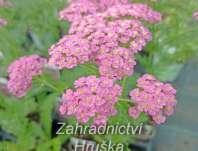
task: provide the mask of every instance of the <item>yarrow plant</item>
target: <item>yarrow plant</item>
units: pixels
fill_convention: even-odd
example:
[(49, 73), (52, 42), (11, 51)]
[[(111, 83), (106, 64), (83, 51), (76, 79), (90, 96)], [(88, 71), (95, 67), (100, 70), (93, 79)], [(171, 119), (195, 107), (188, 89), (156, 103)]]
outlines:
[[(74, 44), (77, 46), (82, 45), (82, 40), (86, 40), (87, 47), (78, 51), (89, 52), (85, 60), (81, 61), (77, 61), (79, 57), (82, 53), (76, 53), (75, 59), (75, 63), (72, 67), (85, 61), (91, 60), (99, 66), (100, 76), (109, 78), (113, 80), (121, 79), (125, 76), (133, 76), (133, 69), (136, 64), (134, 54), (142, 50), (148, 42), (152, 40), (152, 33), (140, 22), (143, 20), (152, 23), (156, 23), (160, 21), (161, 17), (160, 13), (154, 11), (146, 5), (142, 4), (128, 3), (117, 3), (107, 8), (97, 9), (104, 4), (94, 6), (94, 1), (85, 1), (90, 5), (88, 5), (83, 1), (75, 1), (62, 11), (60, 13), (60, 19), (72, 21), (68, 37), (73, 34), (80, 40)], [(157, 124), (165, 123), (165, 117), (172, 114), (177, 101), (175, 99), (176, 91), (170, 84), (164, 84), (159, 82), (152, 75), (146, 75), (138, 80), (138, 88), (131, 91), (130, 95), (135, 104), (136, 105), (129, 109), (129, 115), (135, 118), (137, 118), (141, 112), (144, 112), (152, 117), (152, 120)], [(95, 121), (95, 116), (98, 111), (95, 107), (98, 106), (93, 103), (95, 98), (99, 94), (95, 92), (97, 87), (94, 83), (94, 93), (96, 93), (93, 98), (93, 92), (86, 82), (87, 78), (82, 78), (76, 82), (81, 82), (80, 88), (75, 85), (76, 93), (69, 89), (62, 97), (62, 104), (60, 107), (60, 111), (62, 114), (73, 115), (80, 121), (84, 122), (88, 122), (90, 117), (93, 117)], [(51, 60), (60, 55), (64, 56), (60, 50), (68, 50), (68, 55), (77, 50), (72, 46), (72, 42), (67, 44), (71, 45), (65, 49), (66, 43), (62, 47), (57, 43), (57, 48), (53, 47), (49, 49), (56, 54), (55, 56), (51, 55)], [(103, 117), (101, 122), (93, 122), (98, 124), (102, 124), (106, 123), (109, 112), (106, 116), (101, 116)], [(98, 97), (100, 101), (109, 102), (99, 97)], [(105, 107), (110, 111), (106, 105), (102, 104), (100, 107)], [(92, 80), (96, 81), (96, 77), (92, 77)], [(105, 93), (110, 93), (107, 89)], [(89, 95), (85, 97), (85, 93)], [(65, 59), (68, 57), (65, 54)]]
[[(161, 17), (160, 13), (154, 11), (146, 5), (142, 4), (121, 3), (117, 4), (103, 11), (97, 11), (94, 13), (90, 13), (77, 19), (72, 20), (71, 26), (69, 32), (70, 35), (67, 35), (56, 44), (50, 48), (50, 59), (49, 63), (57, 65), (60, 68), (72, 68), (87, 61), (92, 61), (98, 65), (100, 69), (100, 74), (103, 76), (113, 77), (117, 79), (121, 79), (125, 76), (132, 75), (133, 68), (135, 64), (135, 59), (132, 61), (128, 60), (128, 65), (120, 66), (120, 68), (127, 67), (126, 70), (121, 73), (117, 68), (109, 64), (104, 66), (103, 62), (107, 61), (107, 57), (102, 57), (118, 50), (127, 51), (122, 54), (128, 54), (132, 58), (134, 54), (140, 51), (144, 48), (146, 44), (152, 40), (152, 33), (138, 20), (143, 20), (147, 21), (151, 23), (156, 23), (160, 21)], [(61, 16), (62, 19), (68, 19), (68, 15), (78, 14), (78, 10), (72, 10), (77, 12), (72, 14), (69, 7), (64, 10), (64, 15)], [(76, 39), (75, 43), (69, 42), (65, 45), (67, 39), (72, 36)], [(110, 65), (112, 69), (110, 74), (106, 71), (110, 69)], [(73, 3), (81, 4), (82, 1), (78, 1)], [(75, 48), (76, 46), (80, 46), (81, 50)], [(64, 55), (63, 51), (67, 51), (67, 55)], [(113, 57), (111, 62), (117, 59)], [(83, 53), (87, 53), (84, 57)], [(62, 61), (55, 61), (59, 59)], [(69, 6), (73, 5), (72, 2)], [(70, 18), (76, 18), (74, 16)], [(83, 47), (85, 43), (86, 47)], [(69, 55), (75, 53), (75, 55)], [(106, 60), (101, 60), (103, 58)], [(80, 51), (77, 53), (74, 52)], [(71, 58), (68, 60), (67, 58)]]
[[(135, 55), (144, 49), (144, 48), (152, 39), (152, 32), (145, 26), (145, 22), (152, 24), (160, 22), (162, 18), (160, 13), (153, 10), (145, 4), (137, 3), (130, 3), (125, 0), (113, 0), (109, 1), (103, 0), (98, 1), (94, 0), (76, 0), (71, 2), (64, 10), (59, 13), (60, 19), (67, 20), (71, 23), (68, 36), (67, 34), (49, 49), (49, 55), (48, 64), (56, 66), (60, 69), (65, 69), (70, 70), (87, 62), (93, 63), (98, 66), (99, 74), (81, 77), (74, 82), (74, 88), (68, 89), (62, 96), (59, 109), (60, 113), (66, 117), (73, 116), (81, 123), (87, 123), (91, 120), (94, 125), (99, 125), (108, 123), (108, 117), (117, 115), (116, 105), (122, 97), (122, 87), (117, 82), (127, 76), (133, 76), (134, 68), (136, 64)], [(129, 109), (129, 115), (137, 119), (142, 111), (150, 116), (155, 124), (160, 124), (165, 122), (166, 117), (173, 113), (176, 102), (175, 96), (177, 91), (169, 84), (159, 82), (154, 76), (147, 74), (137, 80), (137, 88), (131, 91), (127, 99), (122, 99), (134, 104)], [(43, 58), (36, 55), (23, 57), (11, 64), (8, 70), (9, 75), (8, 88), (12, 94), (18, 97), (24, 96), (31, 86), (32, 82), (32, 77), (41, 74), (43, 66), (47, 61)]]

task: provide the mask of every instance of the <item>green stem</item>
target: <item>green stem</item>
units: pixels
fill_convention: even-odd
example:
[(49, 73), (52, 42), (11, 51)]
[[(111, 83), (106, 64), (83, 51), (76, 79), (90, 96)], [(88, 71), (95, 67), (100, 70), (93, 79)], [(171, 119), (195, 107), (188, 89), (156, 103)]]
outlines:
[(89, 64), (84, 64), (80, 65), (80, 66), (89, 70), (95, 74), (96, 72), (97, 74), (97, 70), (98, 71), (96, 67)]
[(132, 103), (132, 101), (128, 99), (122, 98), (119, 97), (119, 99), (118, 97), (119, 101), (125, 102), (129, 102)]
[(54, 86), (48, 82), (44, 79), (42, 78), (43, 79), (38, 78), (35, 80), (37, 80), (43, 84), (49, 87), (55, 91), (58, 92), (60, 91)]
[(125, 94), (125, 89), (127, 77), (124, 77), (122, 81), (122, 85), (123, 93), (121, 94)]

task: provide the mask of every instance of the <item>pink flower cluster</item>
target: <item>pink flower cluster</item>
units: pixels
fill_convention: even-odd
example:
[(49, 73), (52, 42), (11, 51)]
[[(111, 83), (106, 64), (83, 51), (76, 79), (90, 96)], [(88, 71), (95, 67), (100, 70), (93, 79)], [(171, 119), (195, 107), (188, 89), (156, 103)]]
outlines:
[[(70, 34), (64, 37), (56, 44), (52, 46), (49, 50), (50, 57), (49, 64), (57, 65), (60, 69), (64, 68), (68, 68), (70, 69), (77, 66), (78, 64), (82, 64), (87, 61), (92, 60), (99, 65), (101, 75), (106, 76), (110, 78), (115, 77), (113, 78), (120, 79), (127, 75), (132, 75), (134, 65), (136, 64), (134, 59), (133, 54), (143, 49), (143, 48), (152, 38), (150, 31), (142, 25), (140, 21), (134, 20), (117, 20), (113, 22), (106, 22), (100, 17), (89, 16), (84, 18), (79, 24), (73, 25), (70, 30)], [(119, 58), (116, 54), (119, 50), (120, 55), (122, 56), (127, 54), (127, 58), (125, 55), (124, 63), (119, 65), (119, 69), (114, 68), (113, 63), (104, 65), (104, 62), (108, 63), (113, 62), (118, 62), (122, 60), (115, 60)]]
[(82, 18), (82, 17), (87, 15), (90, 14), (96, 13), (96, 11), (97, 11), (94, 3), (88, 0), (78, 0), (80, 1), (75, 1), (73, 2), (66, 8), (59, 13), (60, 19), (65, 20), (67, 20), (71, 22), (75, 20), (78, 20)]
[(197, 21), (198, 19), (198, 11), (194, 13), (193, 16)]
[(118, 20), (112, 21), (104, 20), (99, 16), (94, 15), (96, 16), (91, 15), (93, 16), (88, 16), (84, 18), (85, 19), (81, 21), (77, 21), (73, 22), (69, 31), (70, 34), (75, 34), (81, 37), (88, 39), (91, 46), (92, 51), (94, 52), (98, 52), (102, 50), (106, 50), (108, 51), (114, 49), (119, 46), (126, 47), (130, 48), (130, 49), (133, 53), (137, 53), (137, 52), (142, 50), (146, 44), (152, 40), (152, 35), (150, 31), (145, 27), (144, 27), (142, 23), (137, 20), (129, 19), (131, 20)]
[[(77, 21), (73, 22), (69, 31), (70, 34), (74, 34), (86, 39), (89, 41), (91, 51), (94, 52), (99, 52), (101, 49), (106, 50), (111, 50), (118, 46), (118, 40), (117, 42), (118, 36), (111, 28), (110, 28), (106, 25), (104, 19), (99, 16), (91, 16), (93, 15), (85, 17), (84, 18), (84, 19), (80, 21)], [(92, 56), (94, 56), (93, 54)]]
[(114, 107), (115, 103), (118, 101), (117, 97), (121, 95), (121, 88), (118, 84), (114, 84), (113, 80), (106, 77), (103, 77), (97, 78), (94, 76), (89, 76), (87, 77), (82, 77), (76, 81), (75, 82), (75, 91), (68, 89), (62, 97), (62, 100), (61, 105), (59, 109), (62, 115), (66, 114), (70, 116), (75, 116), (79, 122), (83, 123), (87, 123), (90, 119), (93, 119), (93, 124), (98, 125), (105, 124), (107, 122), (107, 118), (116, 114), (116, 110)]
[(114, 31), (117, 36), (117, 41), (119, 44), (119, 46), (126, 47), (130, 49), (132, 53), (136, 53), (144, 48), (146, 44), (152, 40), (152, 35), (150, 31), (145, 27), (144, 27), (142, 23), (137, 20), (130, 19), (132, 20), (117, 20), (109, 23), (108, 26), (110, 27), (111, 31)]
[[(83, 64), (87, 61), (92, 61), (98, 65), (101, 76), (106, 76), (110, 78), (120, 79), (128, 75), (132, 75), (135, 63), (134, 54), (140, 51), (144, 48), (146, 44), (152, 40), (152, 33), (138, 20), (144, 20), (153, 23), (159, 22), (161, 19), (161, 15), (157, 12), (152, 10), (151, 8), (144, 4), (129, 3), (127, 0), (112, 0), (108, 1), (104, 0), (97, 1), (91, 0), (75, 0), (65, 9), (60, 13), (61, 18), (67, 20), (72, 21), (68, 36), (63, 37), (59, 42), (51, 47), (49, 51), (50, 56), (49, 63), (57, 66), (61, 69), (64, 68), (68, 68), (70, 69), (75, 67), (79, 64)], [(121, 59), (125, 63), (120, 64), (119, 68), (115, 67), (115, 62), (119, 62), (120, 60), (115, 60), (127, 54), (129, 59)], [(114, 54), (119, 51), (120, 56), (118, 57)], [(110, 63), (108, 65), (104, 65), (102, 62)]]
[(114, 5), (120, 4), (124, 4), (128, 3), (128, 0), (72, 0), (74, 1), (70, 2), (69, 6), (67, 7), (59, 13), (60, 19), (65, 20), (69, 20), (67, 21), (73, 22), (73, 21), (82, 19), (85, 16), (91, 14), (95, 14), (95, 13), (104, 11), (108, 8)]
[(135, 103), (134, 106), (129, 108), (129, 115), (135, 118), (139, 117), (140, 113), (143, 112), (147, 114), (152, 117), (153, 122), (157, 124), (161, 124), (165, 122), (167, 116), (168, 116), (172, 115), (177, 102), (175, 97), (176, 93), (176, 90), (169, 84), (158, 81), (154, 76), (147, 74), (146, 74), (139, 78), (137, 82), (137, 86), (138, 88), (133, 89), (130, 93), (131, 100)]
[(1, 18), (0, 19), (0, 26), (3, 26), (7, 24), (7, 21)]
[(149, 7), (145, 4), (137, 3), (128, 3), (130, 4), (120, 5), (116, 5), (112, 7), (111, 7), (104, 12), (103, 15), (106, 19), (106, 17), (113, 19), (128, 19), (133, 18), (135, 19), (148, 21), (150, 23), (156, 23), (160, 21), (161, 21), (161, 14), (158, 12), (154, 11)]
[(47, 61), (43, 58), (37, 55), (34, 55), (30, 56), (26, 56), (22, 57), (15, 61), (9, 66), (8, 71), (9, 74), (8, 89), (14, 96), (19, 97), (19, 98), (24, 96), (31, 86), (32, 84), (32, 77), (38, 75), (42, 73), (42, 70), (44, 65)]
[[(127, 0), (120, 1), (122, 0), (114, 0), (110, 1), (102, 0), (98, 3), (99, 2), (94, 2), (94, 0), (78, 0), (80, 1), (75, 1), (70, 4), (69, 7), (67, 7), (62, 11), (59, 14), (59, 15), (61, 19), (71, 21), (71, 22), (76, 21), (83, 19), (84, 16), (95, 15), (99, 15), (105, 18), (116, 19), (131, 19), (131, 18), (143, 20), (147, 21), (151, 23), (156, 23), (160, 21), (161, 21), (161, 14), (158, 12), (154, 11), (149, 7), (145, 4), (137, 3), (130, 3), (129, 4)], [(97, 11), (99, 10), (104, 10), (102, 11)]]
[[(105, 20), (100, 16), (94, 15), (89, 15), (82, 20), (74, 21), (72, 24), (69, 32), (70, 34), (61, 39), (58, 43), (52, 46), (49, 51), (50, 57), (49, 64), (53, 64), (57, 66), (61, 69), (64, 68), (68, 68), (70, 69), (74, 67), (87, 61), (92, 60), (100, 66), (101, 65), (98, 61), (98, 57), (99, 59), (103, 52), (105, 55), (116, 49), (123, 50), (129, 49), (131, 51), (130, 55), (133, 59), (133, 54), (138, 52), (142, 50), (147, 43), (152, 40), (152, 35), (150, 31), (145, 27), (137, 20), (129, 19), (131, 20), (116, 20), (112, 22)], [(104, 72), (102, 70), (109, 70), (104, 68), (106, 66), (101, 66), (101, 71), (101, 75), (109, 77), (113, 77), (114, 75), (110, 76)], [(126, 75), (131, 75), (131, 74), (124, 72), (124, 74), (114, 73), (121, 76), (115, 76), (119, 79)], [(132, 71), (135, 64), (129, 66), (131, 67), (130, 71)], [(127, 49), (120, 49), (121, 46)], [(77, 48), (79, 46), (82, 48)], [(103, 62), (100, 58), (101, 62)], [(123, 66), (119, 68), (123, 68)]]
[(49, 50), (50, 59), (49, 60), (49, 64), (58, 66), (60, 69), (65, 68), (71, 69), (71, 68), (75, 67), (79, 64), (83, 64), (84, 63), (90, 59), (91, 51), (90, 47), (89, 46), (88, 40), (84, 39), (81, 38), (75, 35), (66, 35), (56, 44), (52, 46)]
[(121, 78), (127, 75), (127, 76), (131, 76), (133, 73), (133, 68), (136, 64), (135, 60), (133, 56), (133, 55), (129, 49), (125, 48), (117, 48), (113, 50), (108, 52), (104, 52), (97, 55), (96, 60), (97, 64), (99, 65), (99, 69), (101, 76), (105, 76), (110, 78), (113, 79), (123, 79)]

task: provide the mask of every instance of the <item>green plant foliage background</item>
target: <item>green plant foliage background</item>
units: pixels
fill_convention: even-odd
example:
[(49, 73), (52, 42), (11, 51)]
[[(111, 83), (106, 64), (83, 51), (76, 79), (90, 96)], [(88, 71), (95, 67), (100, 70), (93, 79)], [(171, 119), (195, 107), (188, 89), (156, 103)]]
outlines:
[(165, 0), (135, 0), (135, 2), (143, 2), (149, 4), (156, 10), (160, 11), (163, 16), (163, 21), (159, 24), (155, 25), (151, 27), (154, 34), (153, 41), (145, 49), (149, 57), (141, 57), (143, 56), (138, 57), (142, 65), (146, 68), (148, 72), (155, 74), (160, 79), (164, 81), (170, 81), (174, 79), (177, 75), (181, 68), (183, 63), (184, 63), (193, 57), (197, 57), (198, 29), (197, 22), (192, 16), (193, 12), (198, 11), (198, 0), (173, 0), (169, 1)]
[[(73, 86), (73, 82), (80, 77), (94, 74), (98, 75), (97, 67), (89, 62), (74, 69), (61, 71), (61, 78), (56, 80), (46, 73), (41, 76), (37, 77), (33, 80), (33, 87), (25, 97), (20, 101), (13, 97), (7, 97), (0, 93), (0, 128), (7, 132), (16, 139), (15, 143), (8, 141), (0, 142), (0, 151), (29, 151), (34, 149), (40, 151), (59, 151), (62, 145), (70, 136), (67, 135), (52, 137), (52, 118), (56, 111), (59, 102), (59, 98), (66, 88)], [(153, 41), (145, 48), (144, 52), (136, 56), (140, 67), (146, 72), (154, 74), (162, 81), (170, 81), (174, 80), (185, 62), (193, 57), (197, 57), (198, 45), (198, 22), (192, 18), (193, 11), (198, 10), (198, 0), (160, 0), (156, 2), (153, 0), (133, 0), (136, 2), (143, 2), (148, 4), (156, 10), (160, 11), (163, 16), (163, 21), (156, 25), (147, 25), (153, 33)], [(17, 58), (24, 55), (37, 54), (48, 57), (47, 49), (68, 31), (69, 23), (58, 20), (58, 14), (59, 10), (63, 9), (66, 3), (66, 0), (9, 0), (16, 5), (12, 8), (0, 8), (0, 16), (8, 20), (8, 25), (0, 28), (0, 50), (5, 58), (0, 60), (0, 76), (4, 77), (8, 76), (6, 70), (8, 65)], [(135, 124), (148, 121), (148, 117), (144, 114), (137, 120), (130, 118), (127, 113), (127, 109), (129, 105), (126, 101), (116, 104), (119, 111), (118, 116), (110, 118), (109, 122), (112, 124), (130, 122)], [(128, 100), (128, 93), (135, 85), (135, 81), (142, 73), (137, 70), (134, 76), (125, 78), (119, 82), (123, 87), (123, 98)], [(122, 136), (94, 136), (98, 139), (111, 139), (116, 142), (122, 142), (129, 144), (132, 140), (132, 136)]]

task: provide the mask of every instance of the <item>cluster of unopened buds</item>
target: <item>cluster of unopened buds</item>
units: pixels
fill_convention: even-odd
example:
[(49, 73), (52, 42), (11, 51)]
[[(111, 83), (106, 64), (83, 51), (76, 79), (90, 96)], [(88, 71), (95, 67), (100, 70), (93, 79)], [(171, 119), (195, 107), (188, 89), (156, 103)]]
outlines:
[[(94, 124), (98, 125), (107, 123), (108, 117), (116, 114), (115, 104), (119, 101), (119, 96), (121, 96), (122, 88), (115, 81), (120, 80), (127, 76), (132, 76), (136, 63), (134, 55), (143, 50), (147, 43), (152, 40), (152, 35), (148, 28), (145, 27), (142, 21), (150, 23), (158, 23), (161, 19), (161, 14), (153, 10), (145, 4), (137, 3), (130, 3), (126, 0), (74, 0), (59, 14), (61, 19), (70, 21), (71, 25), (69, 31), (69, 35), (66, 35), (49, 49), (49, 59), (48, 64), (57, 66), (60, 69), (71, 69), (79, 65), (89, 61), (98, 65), (99, 71), (99, 77), (94, 76), (82, 77), (75, 82), (74, 87), (75, 90), (69, 89), (63, 94), (59, 110), (62, 115), (75, 116), (78, 121), (85, 123), (92, 119)], [(131, 91), (130, 95), (134, 105), (129, 110), (129, 115), (136, 119), (142, 111), (148, 114), (156, 124), (160, 124), (165, 121), (165, 117), (172, 114), (176, 103), (175, 97), (176, 93), (175, 89), (169, 84), (164, 84), (159, 82), (152, 75), (146, 75), (138, 80), (138, 88)], [(14, 63), (10, 67), (8, 71), (10, 76), (8, 87), (13, 94), (17, 96), (23, 96), (27, 90), (31, 85), (32, 76), (40, 74), (40, 70), (45, 60), (36, 56), (36, 61), (30, 57), (24, 57)]]

